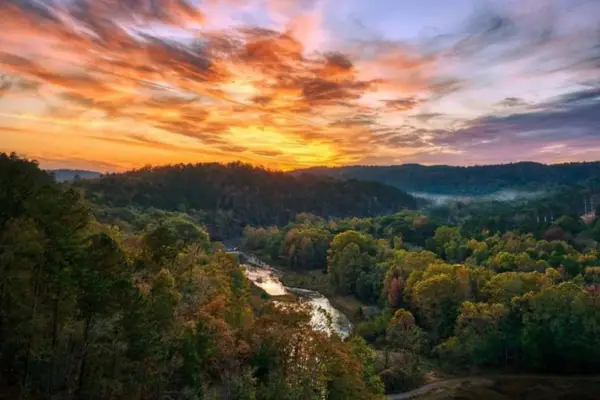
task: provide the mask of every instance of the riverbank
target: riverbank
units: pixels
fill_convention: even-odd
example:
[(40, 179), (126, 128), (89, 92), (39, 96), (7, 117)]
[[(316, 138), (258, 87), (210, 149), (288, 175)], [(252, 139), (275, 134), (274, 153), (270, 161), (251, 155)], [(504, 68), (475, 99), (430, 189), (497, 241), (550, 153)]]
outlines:
[[(522, 374), (518, 375), (514, 372), (508, 372), (504, 375), (495, 371), (482, 371), (478, 374), (465, 376), (450, 376), (443, 373), (437, 364), (428, 365), (422, 358), (423, 380), (411, 386), (416, 389), (400, 393), (387, 395), (387, 400), (404, 400), (408, 399), (425, 400), (451, 400), (455, 399), (470, 400), (482, 399), (501, 400), (508, 400), (517, 398), (537, 400), (581, 399), (585, 400), (600, 399), (596, 394), (600, 392), (600, 377), (566, 377)], [(330, 287), (327, 274), (322, 271), (295, 271), (268, 261), (270, 265), (258, 266), (257, 271), (262, 273), (251, 278), (255, 284), (262, 285), (277, 293), (283, 289), (293, 297), (297, 296), (305, 301), (309, 301), (318, 308), (321, 300), (329, 313), (336, 310), (347, 315), (354, 324), (360, 321), (358, 310), (364, 305), (352, 296), (339, 296)], [(377, 355), (376, 368), (382, 371), (396, 366), (402, 370), (403, 356), (399, 353), (386, 353), (375, 349)], [(350, 331), (338, 325), (334, 329), (347, 335)], [(315, 326), (319, 326), (318, 314), (315, 314)], [(417, 387), (422, 382), (426, 384)], [(337, 309), (332, 311), (331, 306)]]
[(283, 266), (275, 266), (280, 274), (280, 279), (285, 286), (301, 288), (318, 292), (325, 296), (335, 308), (347, 316), (354, 326), (360, 321), (358, 310), (365, 305), (353, 296), (341, 296), (333, 291), (329, 283), (329, 276), (323, 271), (318, 270), (306, 271), (295, 271)]
[(359, 309), (368, 306), (359, 301), (355, 296), (343, 296), (336, 293), (331, 287), (329, 283), (329, 278), (325, 270), (312, 270), (298, 271), (290, 268), (277, 259), (273, 259), (267, 255), (257, 251), (254, 255), (259, 259), (274, 268), (277, 272), (279, 278), (285, 286), (299, 288), (319, 292), (328, 299), (332, 306), (347, 316), (351, 323), (355, 326), (362, 320), (359, 317)]
[(246, 266), (246, 276), (253, 284), (261, 289), (265, 294), (279, 302), (284, 301), (296, 302), (297, 300), (311, 304), (311, 324), (314, 329), (337, 333), (343, 338), (348, 337), (352, 332), (353, 328), (353, 324), (346, 315), (333, 305), (326, 296), (317, 290), (312, 290), (305, 287), (291, 286), (285, 285), (281, 279), (285, 274), (283, 271), (273, 267), (262, 259), (253, 254), (244, 252), (236, 250), (230, 252), (239, 257), (242, 264)]

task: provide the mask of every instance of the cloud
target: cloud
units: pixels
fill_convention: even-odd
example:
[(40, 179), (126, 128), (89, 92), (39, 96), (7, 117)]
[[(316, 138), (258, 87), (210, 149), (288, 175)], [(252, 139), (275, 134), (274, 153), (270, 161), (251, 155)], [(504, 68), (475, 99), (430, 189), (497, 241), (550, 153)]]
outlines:
[(260, 156), (269, 157), (276, 157), (284, 155), (284, 153), (280, 151), (276, 150), (255, 150), (252, 152)]
[(492, 148), (501, 144), (509, 144), (517, 148), (524, 145), (536, 147), (546, 146), (561, 143), (569, 143), (573, 145), (582, 141), (597, 140), (598, 132), (597, 128), (600, 123), (600, 87), (587, 89), (559, 96), (547, 102), (532, 106), (521, 112), (503, 116), (487, 116), (470, 121), (465, 128), (454, 131), (445, 131), (435, 136), (433, 142), (438, 145), (451, 147), (464, 150), (482, 149), (488, 146)]
[(42, 168), (51, 169), (58, 169), (65, 168), (91, 170), (106, 172), (119, 171), (123, 170), (123, 166), (115, 163), (99, 160), (90, 160), (83, 157), (75, 156), (71, 154), (67, 154), (47, 152), (32, 154), (34, 153), (21, 153), (20, 151), (19, 156), (35, 160), (39, 162)]
[(383, 91), (401, 92), (405, 94), (423, 93), (430, 89), (439, 71), (437, 66), (438, 60), (438, 53), (424, 53), (416, 47), (403, 42), (384, 39), (370, 39), (358, 41), (349, 46), (347, 51), (355, 60), (361, 79), (370, 80), (377, 83), (377, 87)]
[(527, 102), (520, 98), (516, 97), (506, 97), (506, 98), (499, 102), (498, 105), (505, 108), (510, 108), (527, 106), (528, 104)]
[(12, 133), (23, 134), (27, 134), (31, 132), (27, 129), (15, 127), (7, 126), (0, 126), (0, 132), (7, 134)]
[(524, 74), (551, 74), (560, 71), (570, 71), (582, 74), (599, 67), (598, 60), (600, 56), (600, 3), (593, 0), (562, 1), (558, 0), (543, 2), (531, 0), (518, 5), (510, 2), (481, 2), (473, 13), (457, 31), (431, 38), (427, 46), (442, 52), (445, 59), (471, 63), (480, 68), (489, 68), (502, 64), (519, 63)]
[(178, 146), (173, 145), (155, 140), (140, 135), (136, 135), (124, 134), (126, 135), (112, 136), (106, 136), (92, 135), (88, 137), (92, 139), (113, 143), (123, 144), (129, 146), (147, 147), (147, 148), (168, 150), (183, 151), (189, 151), (189, 149), (184, 147)]
[(12, 86), (12, 82), (6, 77), (2, 76), (0, 76), (0, 97), (1, 97), (8, 93), (8, 92)]
[(382, 139), (379, 144), (392, 148), (401, 147), (422, 148), (427, 146), (429, 142), (426, 140), (426, 136), (419, 130), (413, 130), (409, 132), (406, 132), (402, 130), (391, 129), (386, 131), (382, 131), (383, 135), (378, 136)]
[[(12, 78), (0, 84), (3, 106), (9, 93), (27, 96), (36, 118), (58, 129), (68, 129), (77, 120), (77, 129), (70, 132), (74, 139), (97, 140), (97, 128), (103, 120), (129, 128), (104, 142), (177, 153), (188, 147), (214, 157), (247, 155), (253, 162), (263, 158), (284, 168), (317, 163), (334, 165), (388, 157), (387, 152), (402, 153), (406, 149), (432, 157), (447, 147), (444, 155), (499, 143), (509, 147), (509, 141), (539, 144), (590, 139), (597, 103), (594, 80), (600, 78), (600, 13), (596, 2), (578, 0), (567, 13), (553, 3), (528, 2), (536, 7), (482, 6), (456, 30), (407, 41), (382, 36), (343, 40), (325, 24), (323, 1), (262, 0), (197, 1), (171, 0), (76, 0), (68, 1), (6, 0), (0, 3), (0, 24), (6, 32), (0, 40), (0, 69)], [(555, 74), (578, 83), (593, 82), (589, 89), (568, 92), (556, 99), (532, 98), (515, 84), (515, 93), (494, 93), (495, 88), (505, 89), (508, 79), (532, 79)], [(255, 20), (241, 16), (243, 23), (220, 27), (215, 9), (234, 7), (258, 10)], [(466, 98), (488, 108), (461, 115)], [(491, 83), (495, 86), (481, 97), (473, 92)], [(29, 113), (13, 112), (14, 118), (31, 118)], [(328, 48), (316, 45), (327, 40)], [(47, 100), (45, 109), (38, 104)]]
[(439, 118), (444, 116), (444, 114), (443, 113), (435, 112), (425, 112), (414, 115), (411, 117), (423, 123), (428, 123), (433, 119)]
[(390, 100), (383, 100), (383, 102), (387, 108), (396, 111), (405, 111), (410, 110), (416, 107), (419, 103), (419, 101), (413, 97), (406, 97)]
[[(239, 147), (232, 134), (234, 129), (267, 128), (286, 137), (286, 142), (308, 147), (312, 141), (327, 144), (314, 147), (323, 153), (314, 159), (327, 163), (353, 159), (364, 151), (357, 148), (379, 141), (375, 131), (384, 115), (412, 107), (409, 97), (396, 95), (393, 101), (389, 97), (410, 87), (412, 94), (427, 90), (435, 84), (431, 57), (419, 54), (418, 49), (394, 43), (364, 42), (358, 48), (324, 52), (307, 52), (303, 41), (309, 30), (318, 25), (316, 2), (269, 2), (271, 12), (293, 18), (279, 29), (245, 25), (225, 30), (203, 28), (212, 16), (183, 0), (146, 0), (138, 1), (86, 0), (40, 3), (33, 0), (11, 0), (3, 3), (0, 23), (11, 31), (8, 40), (0, 40), (0, 68), (44, 87), (51, 87), (54, 97), (46, 109), (48, 121), (55, 117), (102, 118), (147, 125), (158, 132), (193, 139), (206, 146), (208, 152)], [(261, 149), (253, 153), (271, 158), (283, 155), (279, 149)], [(186, 33), (176, 40), (167, 32), (175, 27)], [(40, 43), (26, 50), (20, 45), (24, 40)], [(291, 150), (299, 164), (303, 161), (300, 151)], [(258, 144), (272, 145), (266, 138), (257, 137)], [(125, 135), (121, 139), (131, 143), (132, 135)]]

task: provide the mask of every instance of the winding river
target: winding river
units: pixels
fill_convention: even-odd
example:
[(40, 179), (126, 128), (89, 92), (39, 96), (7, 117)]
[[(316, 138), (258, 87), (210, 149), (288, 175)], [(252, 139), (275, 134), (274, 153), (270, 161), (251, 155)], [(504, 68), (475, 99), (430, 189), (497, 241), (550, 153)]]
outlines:
[(280, 272), (263, 262), (253, 255), (244, 253), (239, 251), (230, 251), (231, 254), (235, 254), (240, 258), (240, 263), (246, 267), (246, 275), (254, 284), (262, 289), (271, 296), (280, 296), (288, 294), (293, 294), (298, 297), (300, 301), (307, 302), (312, 306), (311, 323), (314, 329), (336, 332), (340, 337), (345, 338), (349, 336), (353, 327), (347, 316), (335, 308), (325, 296), (318, 292), (310, 290), (298, 288), (292, 288), (284, 286), (279, 278)]

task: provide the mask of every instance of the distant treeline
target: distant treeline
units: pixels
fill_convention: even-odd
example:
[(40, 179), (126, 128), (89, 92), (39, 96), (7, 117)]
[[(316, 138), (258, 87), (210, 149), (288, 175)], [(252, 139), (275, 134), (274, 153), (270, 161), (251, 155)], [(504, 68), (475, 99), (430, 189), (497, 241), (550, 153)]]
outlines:
[(66, 169), (58, 169), (54, 170), (48, 170), (55, 177), (56, 181), (60, 182), (64, 182), (79, 179), (90, 179), (99, 177), (102, 173), (95, 171), (84, 170)]
[(325, 217), (363, 217), (393, 213), (403, 209), (417, 207), (415, 198), (396, 188), (379, 183), (353, 180), (344, 181), (332, 178), (308, 175), (298, 176), (263, 169), (240, 163), (223, 164), (208, 163), (203, 164), (182, 164), (158, 167), (148, 167), (120, 174), (109, 174), (96, 179), (79, 181), (74, 184), (85, 188), (88, 198), (97, 204), (111, 208), (127, 207), (156, 208), (193, 214), (200, 210), (206, 214), (205, 223), (215, 237), (240, 233), (245, 225), (284, 225), (302, 211)]
[(480, 195), (489, 194), (508, 189), (535, 190), (551, 188), (558, 185), (585, 184), (600, 186), (600, 162), (571, 163), (548, 165), (531, 162), (522, 162), (510, 164), (466, 167), (440, 165), (436, 166), (426, 166), (415, 164), (410, 164), (391, 166), (353, 166), (333, 168), (319, 167), (295, 171), (296, 176), (308, 173), (320, 176), (328, 176), (343, 179), (354, 179), (374, 181), (394, 186), (406, 191), (448, 194)]

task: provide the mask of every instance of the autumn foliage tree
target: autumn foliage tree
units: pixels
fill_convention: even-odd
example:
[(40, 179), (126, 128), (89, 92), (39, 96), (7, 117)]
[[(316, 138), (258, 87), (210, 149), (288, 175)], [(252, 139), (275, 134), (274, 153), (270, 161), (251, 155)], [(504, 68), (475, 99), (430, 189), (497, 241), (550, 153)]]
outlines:
[(167, 398), (205, 399), (382, 399), (382, 387), (372, 368), (372, 351), (358, 338), (346, 344), (339, 337), (312, 330), (307, 311), (278, 307), (254, 294), (236, 258), (211, 245), (205, 230), (187, 220), (174, 219), (146, 225), (140, 232), (125, 234), (114, 227), (96, 223), (78, 190), (56, 183), (33, 162), (13, 156), (0, 155), (0, 393), (8, 398), (162, 399)]

